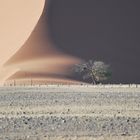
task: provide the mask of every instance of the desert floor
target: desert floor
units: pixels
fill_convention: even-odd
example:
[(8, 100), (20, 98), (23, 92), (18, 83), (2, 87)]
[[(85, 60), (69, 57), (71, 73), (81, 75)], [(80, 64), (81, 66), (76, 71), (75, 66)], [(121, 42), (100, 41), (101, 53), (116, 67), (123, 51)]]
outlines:
[(140, 86), (132, 85), (110, 85), (106, 86), (102, 85), (97, 86), (83, 85), (47, 85), (45, 86), (37, 86), (15, 87), (0, 87), (0, 140), (140, 140)]

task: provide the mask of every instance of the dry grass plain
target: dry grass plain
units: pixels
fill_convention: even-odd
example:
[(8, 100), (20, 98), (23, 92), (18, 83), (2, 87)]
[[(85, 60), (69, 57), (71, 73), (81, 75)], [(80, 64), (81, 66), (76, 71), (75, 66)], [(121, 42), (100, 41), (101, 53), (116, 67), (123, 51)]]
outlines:
[(28, 86), (24, 87), (20, 86), (12, 87), (0, 87), (0, 140), (140, 140), (140, 85), (101, 85), (97, 86), (83, 85), (47, 85), (43, 86)]

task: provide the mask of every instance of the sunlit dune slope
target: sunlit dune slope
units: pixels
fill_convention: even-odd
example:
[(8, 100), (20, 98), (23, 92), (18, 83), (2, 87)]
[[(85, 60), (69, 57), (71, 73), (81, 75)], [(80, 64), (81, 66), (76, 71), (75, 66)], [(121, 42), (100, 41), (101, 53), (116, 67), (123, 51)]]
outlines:
[(18, 68), (10, 69), (12, 68), (7, 69), (3, 66), (6, 62), (9, 59), (18, 51), (28, 38), (34, 29), (39, 19), (42, 14), (44, 8), (45, 0), (36, 1), (32, 0), (13, 0), (11, 1), (7, 0), (3, 0), (1, 1), (0, 2), (0, 84), (3, 83), (5, 79), (6, 79), (11, 75), (16, 72)]

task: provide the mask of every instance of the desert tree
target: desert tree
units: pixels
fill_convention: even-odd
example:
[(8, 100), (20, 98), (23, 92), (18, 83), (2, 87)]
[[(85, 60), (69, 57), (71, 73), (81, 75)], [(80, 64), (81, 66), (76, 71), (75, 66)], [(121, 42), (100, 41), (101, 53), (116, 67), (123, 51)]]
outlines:
[(80, 74), (80, 76), (81, 74), (84, 80), (87, 79), (91, 79), (93, 84), (96, 84), (103, 81), (108, 80), (111, 76), (110, 66), (101, 61), (96, 61), (90, 60), (87, 62), (75, 65), (75, 69), (74, 67), (75, 72)]

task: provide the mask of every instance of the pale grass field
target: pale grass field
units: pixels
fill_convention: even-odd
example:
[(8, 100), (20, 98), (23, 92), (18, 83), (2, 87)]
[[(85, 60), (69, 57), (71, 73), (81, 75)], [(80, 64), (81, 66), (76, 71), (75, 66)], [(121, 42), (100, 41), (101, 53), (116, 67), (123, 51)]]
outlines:
[(1, 87), (0, 90), (0, 140), (65, 140), (140, 140), (140, 85), (102, 85), (98, 86), (84, 85), (42, 85), (43, 86), (9, 87)]
[(87, 137), (85, 136), (81, 137), (54, 137), (43, 139), (41, 140), (140, 140), (140, 138), (138, 137), (130, 137), (132, 136), (128, 137), (116, 137), (108, 136), (96, 138), (88, 136)]

